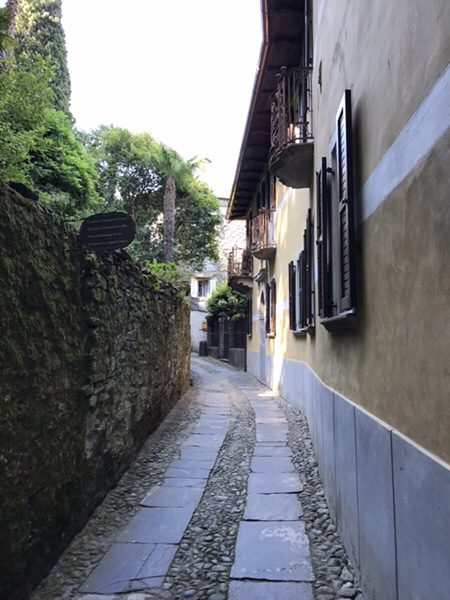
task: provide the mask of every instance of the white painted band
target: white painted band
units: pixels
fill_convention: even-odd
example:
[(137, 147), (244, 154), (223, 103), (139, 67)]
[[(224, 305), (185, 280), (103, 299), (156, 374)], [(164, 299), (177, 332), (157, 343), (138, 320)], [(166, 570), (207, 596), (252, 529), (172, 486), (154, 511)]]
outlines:
[(410, 173), (417, 163), (432, 147), (450, 126), (450, 65), (448, 65), (421, 104), (409, 120), (399, 135), (384, 155), (362, 188), (362, 221), (368, 218), (377, 208), (397, 185)]

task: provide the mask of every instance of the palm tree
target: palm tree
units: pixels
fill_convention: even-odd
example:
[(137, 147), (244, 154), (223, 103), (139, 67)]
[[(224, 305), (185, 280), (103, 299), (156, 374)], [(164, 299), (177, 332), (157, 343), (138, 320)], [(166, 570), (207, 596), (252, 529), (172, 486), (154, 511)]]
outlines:
[(177, 188), (181, 188), (185, 184), (192, 178), (196, 169), (200, 163), (196, 158), (185, 161), (176, 151), (161, 144), (160, 149), (156, 158), (158, 168), (166, 178), (163, 199), (163, 219), (164, 241), (164, 258), (165, 262), (172, 262), (174, 257), (174, 240), (175, 218), (175, 203), (177, 192)]
[(9, 11), (10, 18), (8, 30), (8, 34), (12, 39), (15, 35), (16, 25), (16, 20), (19, 9), (19, 0), (7, 0), (6, 7)]

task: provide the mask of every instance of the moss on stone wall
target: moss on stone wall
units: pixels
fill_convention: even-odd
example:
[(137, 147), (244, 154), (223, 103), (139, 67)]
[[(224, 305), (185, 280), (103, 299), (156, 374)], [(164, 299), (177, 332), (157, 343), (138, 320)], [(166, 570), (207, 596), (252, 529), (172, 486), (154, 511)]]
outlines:
[(23, 598), (45, 572), (107, 491), (117, 480), (145, 438), (185, 390), (189, 381), (189, 308), (173, 291), (156, 292), (156, 281), (141, 272), (124, 251), (117, 251), (102, 258), (84, 251), (76, 234), (59, 221), (45, 205), (22, 197), (5, 186), (0, 186), (0, 334), (0, 505), (0, 597)]

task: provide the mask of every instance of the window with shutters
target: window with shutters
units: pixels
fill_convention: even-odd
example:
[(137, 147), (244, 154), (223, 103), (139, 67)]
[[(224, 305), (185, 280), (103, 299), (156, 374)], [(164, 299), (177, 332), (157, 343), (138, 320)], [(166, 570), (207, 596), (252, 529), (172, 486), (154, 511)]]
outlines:
[(307, 217), (306, 228), (303, 235), (303, 248), (296, 262), (291, 261), (288, 266), (289, 300), (289, 317), (290, 329), (297, 333), (304, 333), (309, 332), (315, 327), (314, 292), (315, 288), (314, 281), (314, 248), (312, 212), (309, 208)]
[(357, 278), (356, 254), (357, 250), (355, 228), (355, 202), (353, 186), (353, 161), (351, 107), (351, 92), (347, 89), (340, 104), (336, 119), (335, 138), (331, 146), (329, 158), (322, 158), (320, 171), (317, 175), (316, 188), (317, 196), (316, 223), (318, 284), (318, 310), (321, 323), (330, 331), (354, 327), (356, 323), (357, 295)]
[(274, 337), (276, 333), (276, 283), (274, 279), (270, 283), (266, 285), (266, 334), (270, 337)]

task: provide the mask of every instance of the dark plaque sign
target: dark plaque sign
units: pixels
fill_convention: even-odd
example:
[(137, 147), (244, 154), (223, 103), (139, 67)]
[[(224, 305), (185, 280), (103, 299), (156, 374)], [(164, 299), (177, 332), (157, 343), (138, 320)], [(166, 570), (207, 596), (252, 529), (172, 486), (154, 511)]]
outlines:
[(103, 252), (104, 251), (119, 249), (128, 246), (133, 240), (135, 236), (135, 225), (132, 219), (128, 214), (122, 212), (99, 213), (84, 219), (80, 229), (80, 237), (84, 246), (91, 250)]

